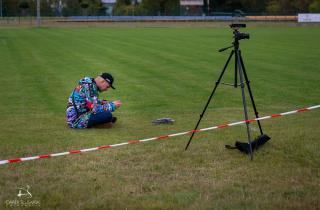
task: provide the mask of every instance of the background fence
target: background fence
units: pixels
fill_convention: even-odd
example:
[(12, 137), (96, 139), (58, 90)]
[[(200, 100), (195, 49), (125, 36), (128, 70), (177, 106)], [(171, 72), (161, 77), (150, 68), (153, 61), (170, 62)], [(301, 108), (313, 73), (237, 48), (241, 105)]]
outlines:
[[(113, 1), (89, 0), (0, 0), (0, 25), (25, 24), (33, 25), (39, 22), (40, 16), (42, 21), (59, 23), (64, 22), (105, 22), (158, 21), (255, 21), (297, 21), (297, 15), (301, 12), (307, 13), (311, 11), (320, 11), (320, 5), (314, 4), (313, 0), (295, 1), (295, 4), (291, 3), (286, 4), (280, 0), (278, 5), (275, 1), (265, 0), (260, 1), (254, 5), (250, 0), (242, 1), (241, 0), (222, 3), (218, 1), (204, 0), (202, 5), (181, 5), (179, 0), (121, 0)], [(41, 14), (37, 21), (37, 10)], [(39, 11), (37, 8), (37, 1), (39, 1)]]

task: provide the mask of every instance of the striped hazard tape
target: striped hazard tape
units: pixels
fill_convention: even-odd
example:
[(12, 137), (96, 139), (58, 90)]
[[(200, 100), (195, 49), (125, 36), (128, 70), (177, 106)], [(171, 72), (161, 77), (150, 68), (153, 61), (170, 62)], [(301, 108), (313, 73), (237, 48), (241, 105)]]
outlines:
[(49, 154), (33, 156), (28, 157), (16, 158), (5, 160), (0, 160), (0, 165), (2, 165), (21, 162), (39, 159), (42, 159), (55, 157), (67, 155), (83, 153), (88, 152), (105, 149), (117, 147), (126, 145), (135, 144), (151, 141), (158, 140), (162, 140), (167, 139), (173, 137), (189, 134), (200, 132), (229, 127), (242, 124), (256, 122), (254, 121), (262, 120), (284, 116), (307, 111), (314, 109), (320, 108), (320, 105), (315, 105), (317, 106), (313, 106), (306, 108), (299, 109), (292, 111), (286, 112), (278, 114), (274, 114), (269, 116), (266, 116), (248, 120), (245, 120), (237, 122), (227, 124), (223, 124), (212, 127), (205, 128), (183, 132), (172, 134), (155, 137), (145, 139), (137, 140), (132, 140), (125, 142), (117, 144), (109, 145), (104, 145), (96, 147), (84, 149), (76, 150), (69, 151), (65, 152)]

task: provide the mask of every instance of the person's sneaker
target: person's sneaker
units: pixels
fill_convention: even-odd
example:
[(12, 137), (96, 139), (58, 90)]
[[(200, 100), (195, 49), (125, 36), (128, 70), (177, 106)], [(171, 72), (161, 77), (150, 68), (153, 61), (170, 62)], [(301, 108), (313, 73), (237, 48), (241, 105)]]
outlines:
[(111, 121), (113, 124), (117, 121), (117, 117), (112, 117)]

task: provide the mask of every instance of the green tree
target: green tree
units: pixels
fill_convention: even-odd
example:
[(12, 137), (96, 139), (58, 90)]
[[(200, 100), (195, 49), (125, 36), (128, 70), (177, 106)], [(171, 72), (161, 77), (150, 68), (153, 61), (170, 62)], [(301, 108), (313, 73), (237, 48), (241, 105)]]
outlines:
[(63, 15), (65, 16), (80, 15), (81, 13), (81, 9), (79, 0), (68, 0), (64, 2), (65, 7), (63, 9)]
[(161, 15), (177, 15), (179, 14), (180, 6), (180, 1), (178, 0), (161, 0), (159, 1), (160, 7), (160, 11)]
[(81, 7), (85, 15), (98, 15), (100, 10), (102, 6), (102, 4), (100, 0), (79, 0), (80, 7)]
[(19, 4), (19, 8), (22, 9), (29, 9), (29, 7), (30, 7), (28, 2), (26, 1), (21, 1)]
[(19, 10), (18, 11), (19, 0), (3, 0), (3, 12), (4, 16), (16, 16)]
[(313, 1), (314, 0), (292, 0), (291, 3), (292, 6), (294, 11), (299, 12), (309, 12), (309, 7), (311, 3), (312, 5)]
[(222, 12), (231, 12), (237, 9), (243, 9), (242, 2), (241, 0), (212, 0), (214, 1), (210, 1), (210, 5), (211, 11)]
[(135, 9), (136, 6), (131, 4), (131, 0), (117, 0), (117, 1), (113, 9), (113, 14), (116, 15), (134, 15)]
[(268, 12), (280, 14), (295, 14), (299, 12), (308, 12), (310, 7), (309, 5), (312, 3), (312, 0), (270, 0), (267, 2), (266, 11)]
[(309, 11), (312, 12), (320, 12), (320, 0), (314, 0), (309, 6)]
[(18, 4), (18, 7), (20, 11), (20, 15), (24, 16), (29, 15), (35, 15), (35, 11), (36, 7), (35, 2), (32, 0), (20, 0)]
[(179, 14), (180, 6), (179, 0), (142, 0), (141, 4), (140, 5), (140, 10), (144, 12), (145, 15), (177, 15)]
[(44, 16), (52, 16), (53, 14), (53, 13), (50, 7), (51, 6), (50, 1), (45, 1), (47, 0), (43, 1), (44, 0), (40, 1), (41, 15)]
[(160, 5), (158, 1), (159, 0), (142, 0), (141, 4), (140, 5), (141, 9), (144, 13), (144, 15), (158, 15), (160, 11)]
[(240, 9), (243, 10), (244, 12), (253, 13), (260, 13), (264, 11), (265, 11), (266, 5), (267, 4), (266, 0), (242, 0), (241, 3), (242, 8)]
[(273, 0), (268, 2), (266, 7), (266, 11), (270, 13), (277, 13), (281, 12), (282, 8), (282, 7), (281, 3), (277, 0)]

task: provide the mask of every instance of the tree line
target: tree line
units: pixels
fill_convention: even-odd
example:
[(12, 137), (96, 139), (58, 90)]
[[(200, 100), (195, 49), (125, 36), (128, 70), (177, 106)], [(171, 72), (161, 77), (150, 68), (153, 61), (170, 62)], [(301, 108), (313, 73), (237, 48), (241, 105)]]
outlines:
[[(100, 0), (40, 0), (41, 14), (44, 16), (61, 16), (82, 15), (103, 15), (105, 10), (103, 5)], [(36, 0), (2, 0), (2, 5), (3, 15), (6, 16), (33, 15), (37, 14), (36, 13)]]
[(222, 0), (210, 0), (209, 3), (211, 3), (213, 7), (212, 10), (223, 10), (221, 11), (227, 10), (231, 11), (232, 10), (239, 9), (245, 12), (250, 13), (264, 13), (262, 12), (271, 13), (289, 13), (316, 12), (320, 12), (320, 0), (234, 0), (230, 1)]
[[(320, 12), (320, 0), (203, 0), (202, 14), (212, 15), (223, 12), (233, 12), (238, 9), (244, 13), (255, 14), (295, 14), (299, 13)], [(115, 9), (115, 13), (122, 15), (138, 14), (153, 15), (178, 15), (181, 13), (180, 0), (142, 0), (141, 4), (137, 5), (132, 4), (132, 0), (118, 0)]]
[[(320, 12), (320, 0), (231, 0), (203, 0), (203, 7), (200, 8), (202, 14), (211, 15), (221, 12), (232, 12), (236, 10), (240, 10), (244, 13), (253, 14), (292, 14), (314, 12)], [(140, 1), (134, 0), (117, 0), (117, 1), (113, 8), (113, 15), (180, 15), (181, 13), (180, 0), (144, 0)], [(105, 15), (106, 7), (100, 0), (41, 0), (41, 13), (45, 16), (59, 16), (82, 15)], [(36, 0), (2, 0), (2, 12), (4, 16), (31, 15), (35, 15), (36, 5)]]

